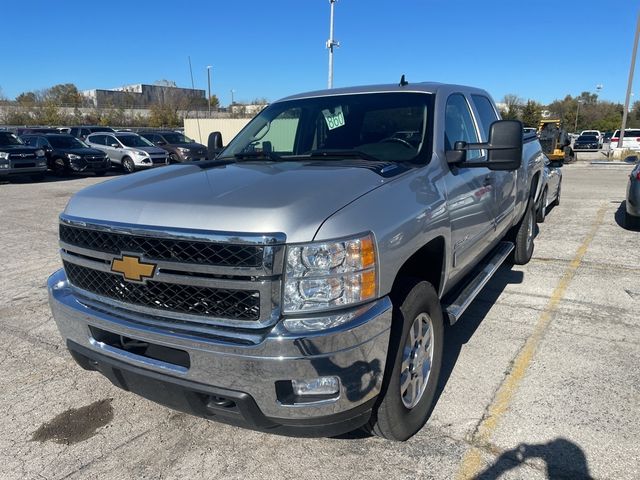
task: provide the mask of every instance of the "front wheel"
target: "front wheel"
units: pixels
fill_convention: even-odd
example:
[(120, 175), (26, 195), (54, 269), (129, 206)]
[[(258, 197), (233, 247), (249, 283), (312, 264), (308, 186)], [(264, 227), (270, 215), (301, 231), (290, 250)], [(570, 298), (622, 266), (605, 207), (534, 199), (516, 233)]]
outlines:
[(395, 293), (391, 340), (387, 360), (386, 371), (381, 394), (373, 412), (369, 427), (374, 434), (392, 440), (405, 441), (419, 431), (426, 422), (434, 405), (442, 360), (444, 330), (442, 310), (436, 291), (428, 282), (415, 279), (405, 279)]
[(61, 177), (65, 176), (67, 173), (67, 166), (65, 160), (62, 158), (55, 158), (52, 163), (52, 167), (53, 172), (56, 176)]
[(123, 170), (127, 173), (131, 173), (135, 172), (135, 164), (132, 159), (128, 157), (124, 157), (122, 160), (122, 164)]

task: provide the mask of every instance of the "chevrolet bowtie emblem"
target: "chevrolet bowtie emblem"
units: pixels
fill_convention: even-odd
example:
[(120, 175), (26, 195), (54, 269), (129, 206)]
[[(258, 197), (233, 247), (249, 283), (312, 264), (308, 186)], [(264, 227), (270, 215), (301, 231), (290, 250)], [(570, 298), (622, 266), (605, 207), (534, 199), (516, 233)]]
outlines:
[(141, 262), (139, 257), (134, 256), (122, 255), (122, 257), (113, 259), (110, 271), (122, 274), (125, 279), (132, 281), (140, 282), (153, 276), (156, 268), (155, 264)]

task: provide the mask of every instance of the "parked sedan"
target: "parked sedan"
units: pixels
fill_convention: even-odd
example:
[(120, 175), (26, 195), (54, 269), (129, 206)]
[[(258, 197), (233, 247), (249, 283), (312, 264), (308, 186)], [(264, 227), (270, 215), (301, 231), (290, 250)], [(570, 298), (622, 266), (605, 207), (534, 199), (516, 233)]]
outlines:
[(170, 131), (141, 131), (139, 134), (154, 144), (166, 150), (169, 154), (169, 162), (173, 163), (204, 160), (207, 158), (207, 149), (204, 145), (195, 142), (181, 133)]
[(54, 172), (57, 176), (63, 176), (72, 172), (92, 172), (99, 176), (104, 175), (109, 169), (111, 165), (108, 156), (103, 152), (94, 148), (90, 148), (80, 140), (68, 134), (54, 134), (40, 135), (28, 134), (20, 137), (28, 145), (41, 148), (45, 151), (47, 159), (48, 168)]
[(597, 135), (580, 135), (574, 142), (573, 150), (598, 150), (600, 146), (600, 141)]
[(132, 173), (138, 169), (154, 167), (160, 166), (168, 164), (168, 156), (166, 151), (160, 148), (156, 147), (146, 139), (132, 132), (118, 132), (110, 133), (106, 132), (104, 133), (94, 133), (87, 136), (86, 143), (91, 147), (96, 148), (106, 153), (113, 163), (121, 165), (126, 173)]
[(624, 222), (625, 227), (629, 229), (640, 229), (640, 163), (638, 163), (632, 171), (630, 175), (627, 187), (626, 202), (626, 208)]
[(545, 220), (550, 207), (554, 207), (560, 204), (562, 177), (562, 173), (561, 168), (563, 164), (563, 160), (551, 161), (545, 157), (545, 162), (542, 181), (542, 193), (540, 197), (536, 215), (538, 223), (543, 223)]

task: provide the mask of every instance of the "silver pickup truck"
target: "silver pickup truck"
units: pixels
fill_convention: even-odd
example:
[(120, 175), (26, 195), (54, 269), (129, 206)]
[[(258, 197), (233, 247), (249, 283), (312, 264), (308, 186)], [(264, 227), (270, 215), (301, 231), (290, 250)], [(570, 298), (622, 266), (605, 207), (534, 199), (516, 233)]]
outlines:
[(103, 182), (73, 195), (59, 221), (60, 249), (64, 268), (51, 275), (48, 284), (52, 313), (74, 359), (85, 369), (99, 371), (118, 386), (178, 410), (253, 429), (300, 436), (330, 436), (363, 427), (386, 438), (404, 441), (424, 426), (434, 404), (443, 351), (444, 322), (454, 323), (505, 259), (520, 264), (528, 262), (533, 252), (536, 205), (544, 157), (535, 135), (523, 136), (520, 122), (500, 120), (495, 105), (486, 91), (463, 86), (430, 83), (386, 85), (311, 92), (279, 100), (262, 111), (211, 161), (172, 166)]

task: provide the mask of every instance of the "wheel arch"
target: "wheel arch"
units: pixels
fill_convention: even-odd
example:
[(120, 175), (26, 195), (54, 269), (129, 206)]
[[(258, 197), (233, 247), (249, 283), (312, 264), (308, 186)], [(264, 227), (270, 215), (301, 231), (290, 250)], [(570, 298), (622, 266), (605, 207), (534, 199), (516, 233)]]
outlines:
[(397, 292), (404, 279), (409, 278), (414, 278), (427, 281), (432, 285), (440, 297), (445, 281), (444, 283), (446, 268), (446, 245), (444, 237), (438, 236), (428, 242), (409, 257), (402, 265), (396, 274), (392, 288), (392, 293)]

